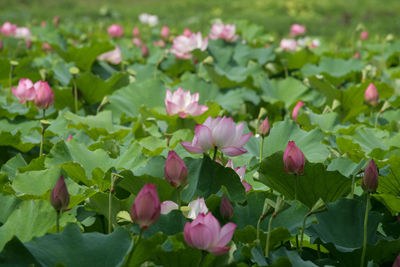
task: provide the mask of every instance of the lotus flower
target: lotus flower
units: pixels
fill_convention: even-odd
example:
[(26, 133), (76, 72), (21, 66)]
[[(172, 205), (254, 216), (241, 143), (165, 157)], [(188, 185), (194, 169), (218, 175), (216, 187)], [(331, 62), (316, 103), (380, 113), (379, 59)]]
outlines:
[(35, 98), (35, 90), (32, 81), (29, 79), (20, 78), (18, 85), (15, 89), (15, 87), (12, 87), (12, 92), (16, 98), (17, 98), (21, 101), (19, 102), (23, 104), (27, 101), (33, 101)]
[(360, 59), (360, 54), (357, 50), (357, 52), (355, 52), (354, 57), (356, 59)]
[(168, 26), (163, 26), (161, 30), (160, 34), (163, 39), (168, 39), (170, 32), (170, 30)]
[(192, 58), (191, 52), (196, 49), (199, 49), (203, 51), (207, 49), (208, 43), (208, 38), (202, 39), (202, 36), (200, 32), (196, 33), (198, 34), (193, 33), (188, 36), (184, 35), (177, 36), (173, 41), (172, 47), (171, 51), (177, 58), (188, 59)]
[(280, 48), (284, 50), (287, 50), (292, 51), (296, 50), (297, 46), (297, 44), (296, 40), (292, 39), (282, 39), (280, 43)]
[(139, 38), (136, 37), (132, 39), (133, 43), (138, 47), (141, 47), (143, 45), (143, 41)]
[(134, 37), (139, 37), (140, 33), (140, 31), (138, 27), (134, 27), (132, 33)]
[(166, 95), (164, 102), (165, 102), (166, 108), (167, 113), (172, 116), (178, 114), (180, 118), (185, 118), (189, 115), (194, 116), (198, 116), (202, 114), (208, 110), (208, 106), (198, 105), (199, 97), (199, 93), (191, 94), (189, 90), (185, 92), (182, 88), (178, 88), (173, 94), (168, 88)]
[(263, 121), (259, 127), (258, 131), (261, 136), (265, 137), (269, 133), (270, 129), (269, 120), (268, 122), (268, 117), (266, 117), (264, 121)]
[(304, 25), (294, 24), (291, 27), (290, 32), (290, 36), (295, 36), (304, 34), (306, 31), (306, 27)]
[(51, 193), (50, 200), (51, 204), (58, 213), (61, 210), (65, 211), (67, 208), (70, 200), (70, 196), (67, 189), (63, 176), (60, 176), (60, 177), (57, 182), (53, 188)]
[(193, 220), (197, 218), (197, 217), (200, 213), (205, 214), (207, 214), (208, 210), (208, 209), (204, 200), (204, 198), (198, 198), (195, 200), (191, 201), (188, 205), (190, 209), (189, 213), (188, 214), (188, 218), (189, 218)]
[(305, 159), (304, 155), (301, 150), (297, 147), (294, 141), (289, 141), (287, 146), (284, 152), (283, 158), (284, 166), (284, 170), (289, 174), (301, 174), (303, 171), (305, 164)]
[(185, 29), (183, 33), (184, 36), (189, 37), (191, 36), (192, 32), (191, 33), (190, 29), (186, 28)]
[(113, 50), (102, 54), (97, 57), (98, 60), (103, 60), (115, 65), (119, 64), (122, 60), (122, 58), (121, 51), (119, 46), (115, 46), (117, 47)]
[(31, 38), (31, 33), (29, 28), (27, 27), (17, 27), (17, 29), (15, 31), (15, 37), (18, 38), (28, 40)]
[(108, 27), (107, 31), (110, 36), (113, 37), (122, 37), (123, 35), (123, 29), (121, 25), (117, 24), (112, 24), (112, 25)]
[(246, 170), (246, 166), (245, 165), (243, 166), (234, 168), (233, 162), (230, 158), (227, 163), (225, 167), (228, 167), (233, 169), (238, 175), (239, 176), (243, 186), (244, 186), (245, 190), (246, 193), (250, 191), (252, 188), (252, 186), (243, 180), (245, 175)]
[(297, 119), (298, 113), (301, 107), (303, 107), (305, 104), (301, 101), (299, 101), (294, 108), (292, 112), (292, 118), (295, 122)]
[(364, 172), (364, 176), (362, 180), (362, 187), (364, 191), (375, 192), (378, 186), (379, 176), (378, 172), (377, 167), (373, 159), (371, 159)]
[(221, 24), (213, 24), (211, 31), (209, 35), (210, 39), (214, 40), (219, 39), (217, 38), (223, 39), (228, 42), (232, 42), (237, 40), (240, 37), (237, 35), (235, 35), (236, 30), (236, 26), (232, 24), (225, 24), (227, 25)]
[(195, 132), (195, 136), (192, 142), (181, 142), (183, 147), (190, 152), (195, 153), (202, 153), (214, 148), (220, 149), (222, 153), (228, 156), (237, 156), (248, 152), (243, 147), (251, 137), (252, 133), (242, 135), (244, 128), (244, 122), (237, 124), (236, 126), (232, 118), (220, 117), (212, 119), (210, 115), (202, 125), (196, 125)]
[(297, 44), (298, 46), (303, 47), (307, 47), (311, 49), (316, 48), (320, 46), (320, 40), (318, 39), (312, 39), (308, 37), (306, 37), (304, 38), (298, 39)]
[(368, 103), (373, 106), (377, 106), (378, 104), (379, 98), (379, 94), (377, 89), (374, 85), (373, 83), (370, 83), (365, 91), (364, 96), (365, 101)]
[(367, 30), (366, 32), (365, 30), (361, 32), (360, 37), (363, 41), (364, 40), (368, 39), (369, 35)]
[(141, 53), (143, 58), (147, 58), (148, 57), (150, 52), (149, 51), (148, 47), (144, 44), (143, 44), (141, 48)]
[(206, 216), (202, 213), (191, 223), (187, 222), (184, 228), (184, 236), (186, 243), (190, 246), (198, 249), (205, 250), (211, 253), (216, 255), (220, 255), (225, 253), (229, 251), (230, 247), (226, 245), (232, 238), (234, 231), (237, 225), (233, 223), (228, 223), (221, 228), (219, 223), (217, 219), (209, 212)]
[(177, 187), (184, 185), (188, 177), (188, 173), (187, 168), (184, 162), (178, 155), (175, 151), (171, 150), (168, 154), (165, 164), (164, 171), (164, 176), (165, 178), (172, 186)]
[(393, 263), (392, 267), (400, 267), (400, 252), (399, 254)]
[(173, 210), (178, 210), (178, 204), (172, 201), (168, 200), (163, 202), (162, 202), (160, 207), (161, 211), (161, 214), (165, 215), (170, 213)]
[(234, 214), (234, 210), (232, 205), (229, 201), (225, 196), (223, 196), (220, 205), (220, 212), (222, 217), (226, 220), (230, 220), (232, 219)]
[(17, 28), (17, 25), (9, 22), (5, 22), (1, 27), (0, 30), (1, 34), (3, 34), (5, 36), (14, 36)]
[(54, 94), (47, 82), (39, 81), (34, 84), (35, 93), (35, 97), (34, 101), (35, 105), (38, 109), (46, 109), (54, 103)]
[(136, 197), (135, 201), (131, 208), (130, 213), (132, 220), (139, 224), (141, 229), (143, 230), (147, 229), (150, 225), (154, 224), (158, 219), (161, 211), (159, 198), (156, 190), (156, 186), (153, 184), (145, 184)]
[(143, 13), (139, 15), (139, 21), (144, 24), (147, 24), (152, 27), (157, 25), (158, 23), (158, 17), (156, 15), (146, 14), (148, 13)]

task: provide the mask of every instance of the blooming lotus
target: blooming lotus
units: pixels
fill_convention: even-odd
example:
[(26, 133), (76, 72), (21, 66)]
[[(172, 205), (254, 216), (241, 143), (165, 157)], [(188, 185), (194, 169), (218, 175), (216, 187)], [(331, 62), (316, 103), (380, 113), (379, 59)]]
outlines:
[(112, 24), (107, 30), (108, 34), (112, 37), (122, 37), (123, 35), (123, 29), (121, 25), (117, 24)]
[(188, 36), (184, 35), (177, 36), (173, 41), (172, 48), (170, 52), (172, 52), (177, 58), (188, 59), (192, 58), (191, 52), (196, 49), (199, 49), (203, 51), (207, 49), (208, 43), (208, 39), (206, 38), (202, 39), (202, 36), (200, 32), (196, 33), (198, 34), (192, 33)]
[(221, 227), (217, 219), (216, 219), (211, 212), (206, 215), (202, 213), (191, 223), (187, 222), (184, 228), (184, 238), (187, 244), (192, 247), (199, 249), (204, 250), (216, 255), (220, 255), (225, 253), (229, 251), (230, 247), (225, 245), (231, 240), (237, 224), (232, 223), (228, 223), (221, 228)]
[(50, 87), (47, 82), (39, 81), (34, 84), (35, 93), (35, 97), (34, 101), (35, 105), (37, 108), (46, 109), (54, 103), (54, 93)]
[(19, 102), (23, 104), (27, 101), (33, 101), (35, 98), (35, 90), (32, 81), (29, 79), (20, 78), (18, 85), (15, 89), (15, 87), (12, 87), (12, 92), (16, 98), (17, 98), (21, 101)]
[(287, 50), (292, 51), (296, 50), (297, 46), (297, 44), (296, 40), (292, 39), (282, 39), (280, 43), (280, 48), (284, 50)]
[(139, 224), (141, 229), (144, 230), (157, 221), (160, 215), (161, 210), (159, 198), (156, 190), (156, 186), (153, 184), (145, 184), (136, 197), (134, 203), (131, 208), (130, 213), (132, 220)]
[(5, 22), (1, 27), (0, 30), (1, 34), (3, 34), (5, 36), (14, 36), (17, 28), (17, 25), (9, 22)]
[(158, 23), (158, 16), (145, 13), (143, 13), (139, 15), (139, 21), (144, 24), (147, 24), (152, 27), (157, 25)]
[(303, 25), (297, 24), (293, 24), (291, 27), (290, 32), (290, 36), (295, 36), (304, 34), (306, 31), (306, 27)]
[(200, 213), (205, 214), (207, 214), (208, 210), (208, 209), (204, 200), (204, 198), (198, 198), (195, 200), (191, 201), (188, 205), (190, 209), (190, 210), (187, 217), (193, 220), (197, 218), (197, 217)]
[(15, 32), (15, 37), (18, 38), (28, 40), (31, 38), (31, 33), (29, 28), (25, 27), (17, 27), (16, 31)]
[(298, 113), (301, 107), (303, 107), (305, 104), (301, 101), (299, 101), (294, 108), (292, 112), (292, 118), (295, 122), (297, 119)]
[(237, 40), (240, 37), (237, 35), (235, 35), (236, 30), (236, 26), (232, 24), (225, 24), (227, 25), (221, 24), (213, 24), (211, 31), (209, 35), (210, 39), (214, 40), (219, 39), (217, 38), (223, 39), (228, 42), (232, 42)]
[(297, 146), (294, 141), (289, 141), (287, 146), (284, 152), (283, 158), (284, 166), (284, 170), (289, 174), (301, 174), (303, 171), (305, 164), (305, 159), (304, 155), (300, 149)]
[(196, 125), (195, 132), (195, 136), (191, 142), (181, 142), (183, 147), (190, 152), (195, 153), (202, 153), (212, 149), (220, 149), (222, 153), (228, 156), (237, 156), (248, 152), (243, 147), (251, 137), (252, 133), (244, 134), (243, 136), (244, 122), (240, 123), (236, 125), (231, 117), (227, 118), (225, 117), (213, 119), (210, 115), (202, 125)]
[(60, 176), (60, 177), (55, 185), (52, 190), (50, 198), (50, 201), (55, 210), (58, 212), (61, 210), (65, 211), (67, 208), (70, 200), (70, 196), (65, 183), (63, 176)]
[(379, 98), (379, 94), (377, 89), (374, 85), (373, 83), (370, 83), (365, 91), (364, 96), (365, 101), (368, 103), (373, 106), (377, 106), (378, 104)]
[(168, 88), (165, 99), (166, 110), (168, 114), (172, 116), (178, 114), (180, 118), (185, 118), (189, 115), (194, 116), (198, 116), (202, 114), (208, 110), (208, 106), (198, 105), (199, 97), (199, 93), (191, 94), (189, 90), (185, 92), (182, 88), (178, 88), (173, 94)]
[(115, 46), (117, 47), (113, 50), (102, 54), (97, 57), (98, 60), (103, 60), (115, 65), (119, 64), (122, 60), (122, 58), (121, 51), (119, 46)]

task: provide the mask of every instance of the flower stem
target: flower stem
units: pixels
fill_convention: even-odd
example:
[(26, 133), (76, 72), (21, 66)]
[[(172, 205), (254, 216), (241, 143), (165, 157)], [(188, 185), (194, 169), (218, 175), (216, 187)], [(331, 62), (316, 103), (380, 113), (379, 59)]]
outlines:
[(355, 175), (353, 175), (352, 178), (351, 194), (351, 199), (355, 198), (354, 197), (355, 183)]
[(60, 210), (57, 210), (56, 223), (56, 230), (58, 234), (59, 232), (59, 226), (60, 214)]
[(108, 233), (110, 234), (112, 231), (112, 195), (114, 191), (114, 174), (111, 174), (111, 181), (109, 194), (108, 213)]
[(303, 244), (304, 234), (306, 222), (307, 217), (311, 214), (309, 213), (308, 213), (304, 216), (301, 232), (301, 236), (299, 250), (302, 251)]
[(205, 259), (207, 255), (207, 252), (203, 250), (202, 249), (202, 254), (200, 262), (199, 260), (199, 265), (197, 266), (202, 267), (204, 265)]
[(264, 136), (262, 136), (260, 146), (260, 157), (259, 161), (261, 164), (262, 160), (263, 152), (264, 140)]
[(374, 128), (377, 128), (378, 123), (378, 119), (380, 112), (377, 112), (375, 119), (374, 126)]
[(74, 100), (75, 114), (79, 113), (78, 112), (78, 92), (76, 84), (75, 77), (73, 78), (74, 94)]
[(364, 224), (363, 242), (363, 247), (361, 259), (361, 263), (360, 267), (364, 267), (365, 259), (367, 244), (367, 233), (368, 215), (370, 198), (370, 194), (371, 193), (367, 192), (367, 200), (365, 213)]
[(214, 149), (213, 161), (216, 161), (218, 148), (219, 147), (215, 146)]
[(294, 174), (295, 178), (295, 200), (297, 200), (297, 195), (298, 181), (297, 174)]
[[(43, 154), (44, 138), (45, 131), (45, 127), (44, 123), (41, 123), (41, 138), (40, 149), (39, 156), (42, 156)], [(45, 120), (45, 109), (43, 109), (43, 120)]]
[(274, 212), (271, 216), (269, 220), (268, 227), (268, 231), (266, 243), (265, 256), (267, 258), (269, 257), (270, 243), (271, 232), (272, 222), (273, 218), (276, 216), (276, 212)]
[(182, 186), (179, 186), (177, 189), (177, 198), (178, 210), (180, 210), (181, 206), (181, 198)]
[(262, 214), (259, 218), (258, 222), (257, 223), (257, 236), (256, 243), (259, 244), (260, 242), (260, 236), (259, 238), (260, 233), (259, 235), (261, 221), (265, 218), (264, 217)]
[(129, 254), (129, 255), (126, 262), (126, 266), (130, 266), (129, 263), (130, 262), (134, 252), (140, 241), (141, 241), (143, 229), (141, 229), (138, 237), (136, 242), (133, 241), (133, 248)]

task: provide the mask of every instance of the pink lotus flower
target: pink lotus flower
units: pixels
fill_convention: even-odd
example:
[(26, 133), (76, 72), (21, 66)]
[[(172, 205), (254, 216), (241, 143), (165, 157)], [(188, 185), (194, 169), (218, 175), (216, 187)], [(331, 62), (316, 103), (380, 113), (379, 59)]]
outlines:
[(231, 240), (237, 224), (232, 223), (228, 223), (221, 228), (219, 223), (217, 219), (209, 212), (206, 216), (202, 213), (191, 223), (187, 222), (184, 228), (184, 236), (186, 243), (190, 246), (198, 249), (205, 250), (211, 253), (216, 255), (220, 255), (225, 253), (229, 251), (230, 247), (225, 245)]
[(365, 31), (365, 30), (361, 32), (360, 37), (363, 41), (364, 40), (368, 39), (369, 35), (367, 31)]
[(297, 147), (294, 141), (289, 141), (287, 146), (284, 152), (283, 158), (284, 166), (284, 170), (289, 174), (301, 174), (303, 171), (305, 164), (305, 159), (304, 155), (301, 150)]
[(252, 186), (243, 180), (245, 175), (246, 170), (246, 166), (245, 165), (243, 166), (234, 168), (233, 162), (230, 158), (227, 163), (225, 167), (228, 167), (233, 169), (238, 175), (239, 176), (243, 186), (244, 186), (246, 194), (247, 193), (252, 189)]
[(296, 40), (292, 39), (282, 39), (280, 43), (280, 48), (284, 50), (292, 51), (296, 50), (297, 46), (297, 44)]
[(191, 52), (196, 49), (199, 49), (203, 51), (207, 49), (208, 43), (208, 38), (202, 39), (202, 35), (199, 31), (197, 34), (192, 33), (190, 36), (181, 35), (177, 37), (173, 40), (172, 48), (171, 51), (177, 58), (188, 59), (192, 58)]
[(65, 211), (67, 208), (70, 200), (70, 196), (65, 183), (63, 176), (60, 176), (60, 177), (57, 182), (53, 188), (51, 193), (50, 200), (51, 204), (58, 213), (61, 210)]
[(269, 133), (270, 129), (269, 120), (268, 122), (268, 117), (266, 117), (264, 121), (263, 121), (259, 127), (258, 131), (261, 136), (265, 137)]
[(140, 38), (136, 38), (136, 37), (132, 39), (133, 43), (138, 47), (141, 47), (143, 44), (142, 40)]
[(172, 150), (168, 152), (168, 154), (164, 169), (164, 176), (167, 181), (174, 187), (178, 187), (185, 184), (188, 177), (188, 173), (187, 168), (184, 162), (178, 155), (175, 151)]
[(144, 43), (141, 48), (141, 53), (143, 58), (147, 58), (148, 57), (150, 52), (148, 48)]
[(34, 84), (35, 93), (35, 97), (34, 101), (35, 105), (38, 109), (46, 109), (54, 103), (54, 93), (50, 87), (47, 82), (39, 81)]
[(140, 31), (138, 27), (134, 27), (132, 33), (134, 37), (139, 37), (140, 33)]
[(17, 98), (21, 101), (19, 102), (23, 104), (27, 101), (33, 101), (35, 98), (35, 90), (32, 81), (29, 79), (20, 78), (18, 85), (15, 89), (15, 87), (12, 87), (12, 92), (16, 98)]
[(299, 101), (294, 108), (292, 112), (292, 118), (295, 122), (297, 119), (298, 113), (301, 107), (303, 107), (305, 104), (301, 101)]
[(121, 25), (117, 24), (112, 24), (112, 25), (108, 27), (107, 31), (110, 36), (113, 37), (122, 37), (123, 35), (123, 29)]
[(122, 60), (122, 58), (121, 51), (119, 46), (115, 46), (117, 47), (113, 50), (102, 54), (97, 57), (98, 60), (103, 60), (115, 65), (119, 64)]
[(291, 27), (290, 32), (290, 36), (295, 36), (304, 34), (306, 31), (306, 27), (303, 25), (297, 24), (293, 24)]
[(365, 91), (364, 96), (365, 101), (368, 103), (373, 106), (377, 106), (378, 104), (379, 98), (379, 94), (377, 89), (374, 85), (373, 83), (370, 83)]
[(153, 184), (145, 184), (136, 197), (134, 203), (131, 208), (130, 213), (132, 220), (139, 224), (141, 229), (144, 230), (157, 221), (160, 215), (161, 210), (159, 198), (156, 190), (156, 186)]
[(192, 35), (192, 31), (191, 33), (190, 29), (186, 28), (185, 29), (183, 33), (184, 36), (189, 37)]
[(360, 59), (360, 53), (357, 51), (354, 55), (355, 60), (356, 59)]
[(0, 31), (4, 36), (14, 36), (17, 28), (17, 25), (15, 24), (13, 24), (7, 21), (1, 26)]
[(163, 39), (168, 39), (170, 32), (170, 30), (168, 26), (163, 26), (161, 30), (160, 34)]
[(379, 176), (378, 172), (377, 167), (373, 159), (371, 159), (364, 172), (364, 176), (362, 180), (362, 187), (364, 191), (375, 192), (378, 186)]
[(197, 217), (200, 213), (205, 214), (207, 214), (208, 210), (208, 209), (204, 200), (204, 198), (198, 198), (195, 200), (191, 201), (188, 205), (190, 209), (190, 210), (187, 217), (193, 220), (197, 218)]
[(165, 215), (170, 213), (173, 210), (178, 210), (178, 204), (172, 201), (168, 200), (161, 203), (161, 205), (160, 210), (161, 214)]
[(173, 94), (168, 88), (166, 95), (164, 102), (165, 102), (166, 108), (167, 113), (171, 116), (178, 114), (180, 118), (185, 118), (189, 115), (194, 116), (198, 116), (202, 114), (208, 110), (208, 106), (198, 105), (199, 97), (199, 93), (191, 94), (189, 90), (185, 92), (182, 88), (178, 88)]
[(230, 220), (232, 219), (234, 214), (234, 210), (232, 205), (229, 201), (225, 196), (223, 196), (220, 205), (220, 213), (222, 217), (226, 220)]
[(219, 39), (217, 38), (223, 39), (228, 42), (232, 42), (237, 40), (240, 37), (237, 35), (235, 35), (236, 30), (236, 26), (232, 24), (225, 24), (227, 25), (221, 24), (213, 24), (211, 31), (209, 35), (210, 39), (214, 40)]
[(15, 31), (15, 37), (18, 38), (28, 40), (31, 38), (31, 33), (29, 28), (25, 27), (17, 27), (17, 29)]
[(195, 132), (195, 136), (192, 142), (181, 142), (183, 147), (190, 152), (195, 153), (202, 153), (215, 148), (220, 149), (222, 153), (228, 156), (237, 156), (248, 152), (243, 147), (251, 137), (252, 133), (242, 135), (244, 128), (244, 121), (236, 126), (232, 118), (218, 117), (214, 120), (210, 115), (202, 125), (196, 125)]

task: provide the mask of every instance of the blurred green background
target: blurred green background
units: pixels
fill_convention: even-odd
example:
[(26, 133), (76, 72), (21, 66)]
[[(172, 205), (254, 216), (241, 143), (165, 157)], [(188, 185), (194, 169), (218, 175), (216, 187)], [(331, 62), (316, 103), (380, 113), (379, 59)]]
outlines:
[(308, 34), (324, 37), (329, 40), (341, 42), (346, 41), (357, 26), (362, 23), (374, 39), (391, 33), (398, 37), (400, 30), (400, 0), (215, 0), (211, 1), (199, 0), (78, 0), (0, 0), (0, 19), (2, 23), (7, 20), (22, 24), (37, 23), (43, 20), (50, 20), (54, 15), (59, 15), (64, 22), (84, 23), (107, 19), (106, 23), (118, 22), (128, 26), (138, 24), (138, 14), (145, 12), (158, 15), (161, 23), (180, 29), (188, 27), (194, 30), (209, 30), (212, 19), (220, 18), (225, 22), (233, 22), (244, 19), (264, 26), (265, 31), (280, 36), (287, 35), (290, 25), (294, 23), (306, 24)]

